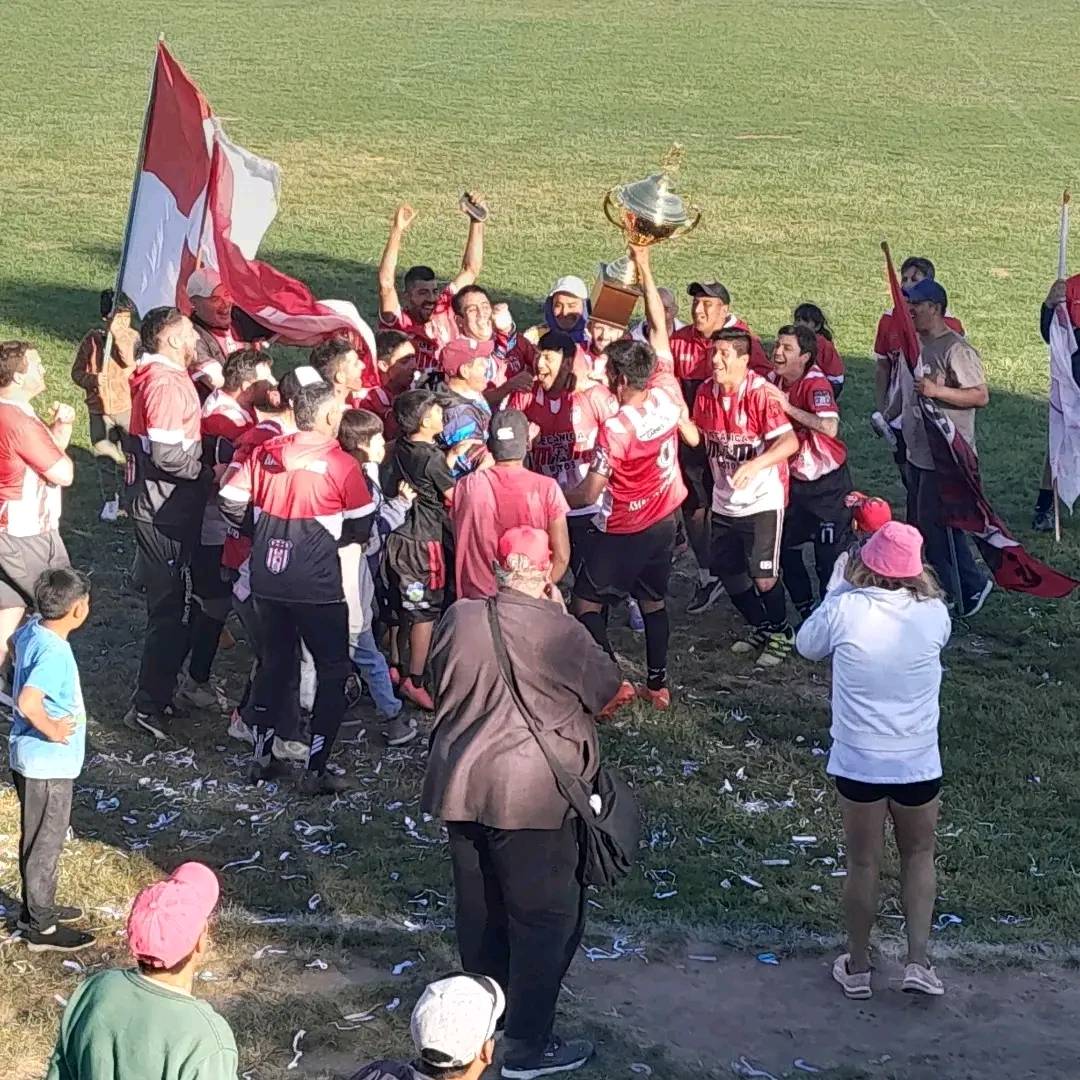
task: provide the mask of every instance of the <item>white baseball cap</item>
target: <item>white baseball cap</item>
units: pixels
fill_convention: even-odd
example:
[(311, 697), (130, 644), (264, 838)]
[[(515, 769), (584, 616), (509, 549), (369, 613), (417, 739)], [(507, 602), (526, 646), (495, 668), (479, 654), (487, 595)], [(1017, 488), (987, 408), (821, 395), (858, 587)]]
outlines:
[(441, 1069), (464, 1068), (476, 1059), (487, 1042), (494, 1037), (497, 1023), (505, 1008), (505, 996), (497, 981), (487, 976), (461, 973), (449, 976), (428, 985), (417, 1002), (411, 1017), (411, 1034), (419, 1057), (424, 1063)]
[(203, 297), (207, 298), (211, 296), (215, 289), (221, 285), (221, 278), (217, 271), (208, 267), (203, 267), (193, 271), (189, 276), (186, 285), (186, 290), (189, 298)]
[(558, 293), (564, 293), (575, 297), (583, 301), (588, 299), (589, 295), (588, 289), (584, 281), (579, 277), (572, 275), (566, 275), (558, 279), (550, 290), (548, 295), (549, 299)]

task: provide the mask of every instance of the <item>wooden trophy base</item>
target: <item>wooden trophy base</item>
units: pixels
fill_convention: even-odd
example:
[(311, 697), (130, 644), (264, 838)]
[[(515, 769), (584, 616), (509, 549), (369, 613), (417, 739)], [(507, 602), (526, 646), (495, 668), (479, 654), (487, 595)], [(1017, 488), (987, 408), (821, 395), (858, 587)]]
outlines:
[(591, 296), (591, 318), (610, 325), (627, 328), (641, 294), (634, 286), (628, 286), (605, 278), (602, 272), (594, 284)]

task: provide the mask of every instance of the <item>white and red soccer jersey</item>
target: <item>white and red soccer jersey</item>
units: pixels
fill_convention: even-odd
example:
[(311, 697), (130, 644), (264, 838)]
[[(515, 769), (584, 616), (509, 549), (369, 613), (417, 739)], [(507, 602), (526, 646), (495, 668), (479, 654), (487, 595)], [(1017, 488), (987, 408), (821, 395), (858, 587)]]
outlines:
[(380, 315), (381, 327), (402, 331), (410, 336), (416, 349), (416, 369), (422, 373), (437, 368), (439, 352), (446, 343), (461, 335), (452, 306), (455, 290), (448, 284), (439, 294), (433, 312), (426, 322), (420, 323), (401, 308), (390, 320)]
[[(564, 492), (578, 486), (584, 478), (593, 459), (593, 454), (600, 426), (618, 411), (617, 399), (606, 388), (593, 384), (583, 389), (551, 394), (538, 385), (528, 394), (515, 395), (512, 407), (521, 409), (538, 431), (532, 443), (531, 465), (534, 470), (555, 479)], [(570, 516), (594, 515), (601, 507), (598, 505), (570, 510)]]
[(602, 514), (596, 524), (607, 532), (615, 534), (639, 534), (678, 509), (686, 498), (687, 492), (678, 461), (678, 425), (681, 407), (660, 389), (651, 389), (640, 406), (624, 405), (602, 425), (597, 436), (590, 470), (608, 479)]
[[(674, 332), (670, 337), (670, 342), (676, 377), (683, 383), (698, 383), (713, 378), (712, 361), (715, 345), (711, 338), (701, 334), (691, 323)], [(739, 329), (749, 333), (751, 342), (750, 366), (753, 371), (764, 372), (772, 367), (759, 339), (751, 333), (745, 322), (730, 313), (723, 329)]]
[[(840, 439), (805, 427), (796, 420), (791, 420), (792, 426), (799, 440), (799, 452), (788, 461), (792, 479), (805, 482), (818, 479), (836, 470), (845, 463), (847, 456), (846, 446)], [(802, 377), (789, 387), (784, 387), (775, 377), (772, 381), (784, 389), (791, 404), (802, 411), (813, 414), (822, 419), (840, 419), (830, 381), (817, 365), (810, 365)]]
[(369, 531), (376, 507), (358, 462), (332, 438), (313, 432), (299, 432), (270, 439), (226, 471), (219, 496), (225, 517), (237, 528), (243, 521), (249, 503), (255, 512), (251, 561), (251, 589), (256, 597), (285, 602), (319, 604), (345, 601), (338, 552), (339, 541), (362, 542)]
[(64, 457), (64, 452), (57, 446), (48, 429), (27, 402), (0, 399), (0, 523), (0, 532), (15, 537), (37, 536), (58, 528), (61, 510), (60, 487), (46, 483), (43, 475)]
[(739, 466), (765, 452), (768, 443), (792, 430), (792, 426), (781, 406), (768, 392), (766, 379), (750, 371), (737, 391), (729, 396), (713, 378), (701, 385), (695, 398), (692, 419), (701, 432), (713, 478), (712, 511), (731, 517), (741, 517), (766, 511), (783, 509), (787, 499), (787, 465), (774, 465), (764, 469), (745, 487), (736, 489), (731, 481)]
[[(241, 601), (246, 600), (250, 593), (250, 555), (252, 544), (251, 537), (231, 524), (227, 529), (221, 560), (223, 568), (237, 571), (239, 576), (233, 591)], [(276, 420), (263, 420), (245, 432), (235, 441), (232, 465), (234, 471), (264, 443), (283, 434), (281, 426)]]
[(493, 388), (500, 386), (522, 372), (535, 373), (538, 350), (524, 335), (516, 332), (509, 334), (496, 331), (494, 336), (495, 348), (491, 358), (491, 369), (489, 373), (489, 386)]
[[(203, 444), (203, 461), (211, 467), (229, 463), (232, 459), (236, 442), (246, 431), (255, 425), (255, 416), (221, 388), (212, 392), (203, 403), (201, 425)], [(212, 489), (204, 510), (200, 541), (203, 546), (222, 546), (226, 540), (227, 528), (217, 505), (216, 489)]]

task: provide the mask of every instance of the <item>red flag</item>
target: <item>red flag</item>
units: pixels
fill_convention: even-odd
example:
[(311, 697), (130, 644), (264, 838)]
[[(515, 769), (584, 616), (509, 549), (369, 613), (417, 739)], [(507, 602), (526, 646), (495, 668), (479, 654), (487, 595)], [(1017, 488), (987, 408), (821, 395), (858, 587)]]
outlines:
[(176, 304), (190, 311), (185, 285), (198, 260), (217, 271), (239, 308), (275, 334), (282, 344), (309, 346), (337, 333), (349, 336), (366, 356), (365, 375), (377, 380), (374, 339), (371, 330), (350, 302), (316, 299), (306, 285), (255, 259), (262, 238), (277, 213), (280, 173), (277, 165), (253, 154), (229, 140), (198, 87), (165, 46), (159, 42), (147, 118), (145, 142), (135, 186), (121, 272), (120, 290), (130, 297), (141, 315), (153, 307)]
[[(1029, 554), (1009, 533), (1004, 523), (994, 512), (982, 492), (978, 459), (944, 411), (932, 400), (919, 397), (941, 498), (941, 524), (971, 533), (997, 584), (1008, 590), (1024, 592), (1043, 598), (1059, 598), (1069, 595), (1080, 583), (1054, 570)], [(883, 244), (886, 262), (886, 271), (893, 303), (892, 315), (894, 339), (913, 374), (921, 361), (921, 346), (887, 246)]]

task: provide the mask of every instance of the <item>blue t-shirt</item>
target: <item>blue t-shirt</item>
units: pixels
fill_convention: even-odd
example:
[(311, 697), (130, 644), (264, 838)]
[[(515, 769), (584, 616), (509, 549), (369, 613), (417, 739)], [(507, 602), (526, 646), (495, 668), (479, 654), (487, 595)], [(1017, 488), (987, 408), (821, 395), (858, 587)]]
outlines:
[(72, 717), (77, 725), (67, 744), (51, 742), (38, 732), (18, 710), (14, 709), (10, 740), (10, 765), (12, 770), (32, 779), (74, 779), (80, 774), (85, 752), (86, 719), (78, 670), (72, 649), (67, 641), (43, 626), (40, 617), (35, 615), (13, 634), (14, 658), (13, 698), (16, 702), (23, 686), (31, 686), (44, 693), (44, 708), (50, 718)]

